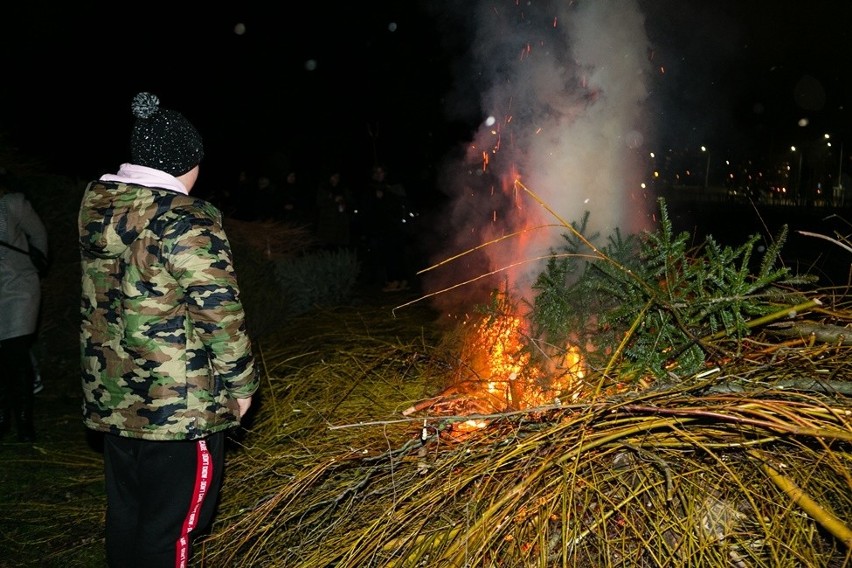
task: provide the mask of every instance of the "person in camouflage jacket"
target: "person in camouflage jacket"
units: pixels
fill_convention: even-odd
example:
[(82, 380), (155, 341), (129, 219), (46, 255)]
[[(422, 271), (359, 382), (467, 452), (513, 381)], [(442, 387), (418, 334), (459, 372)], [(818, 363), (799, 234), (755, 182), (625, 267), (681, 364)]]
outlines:
[(82, 268), (81, 349), (84, 424), (92, 430), (103, 432), (107, 489), (107, 559), (110, 566), (186, 566), (190, 555), (189, 532), (199, 531), (210, 523), (221, 483), (224, 460), (224, 432), (239, 425), (259, 384), (230, 248), (219, 211), (208, 202), (188, 196), (197, 176), (203, 151), (199, 134), (181, 114), (159, 107), (159, 99), (148, 93), (139, 93), (131, 106), (137, 118), (131, 140), (132, 163), (123, 164), (116, 175), (108, 174), (87, 185), (81, 204), (78, 223)]
[(80, 215), (80, 241), (83, 252), (82, 355), (86, 426), (95, 430), (151, 440), (191, 440), (238, 425), (237, 398), (250, 397), (257, 387), (250, 342), (247, 334), (227, 237), (222, 229), (220, 214), (210, 203), (167, 190), (117, 182), (93, 182), (86, 191)]

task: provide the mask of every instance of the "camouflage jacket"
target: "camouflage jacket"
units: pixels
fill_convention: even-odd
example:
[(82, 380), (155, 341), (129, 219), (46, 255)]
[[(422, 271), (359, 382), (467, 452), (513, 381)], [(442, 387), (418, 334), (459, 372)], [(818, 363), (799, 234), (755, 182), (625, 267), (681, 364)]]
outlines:
[(84, 423), (91, 429), (151, 440), (191, 440), (238, 425), (237, 399), (252, 395), (259, 385), (228, 241), (222, 227), (220, 211), (206, 201), (167, 190), (117, 182), (94, 181), (85, 190), (78, 219), (82, 269), (81, 348)]

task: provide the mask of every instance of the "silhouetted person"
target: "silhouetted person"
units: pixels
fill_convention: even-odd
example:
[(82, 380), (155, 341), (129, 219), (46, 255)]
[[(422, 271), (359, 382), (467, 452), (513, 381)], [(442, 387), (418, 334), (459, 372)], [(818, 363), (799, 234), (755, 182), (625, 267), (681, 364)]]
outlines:
[(252, 204), (253, 212), (251, 218), (254, 220), (279, 220), (283, 218), (284, 205), (284, 201), (277, 185), (273, 181), (269, 175), (265, 174), (261, 174), (257, 177), (252, 197)]
[(287, 174), (280, 188), (282, 207), (282, 218), (286, 222), (302, 226), (308, 226), (313, 227), (315, 221), (316, 201), (305, 185), (296, 170), (291, 170)]
[(0, 439), (10, 429), (13, 415), (17, 428), (18, 441), (29, 442), (35, 441), (35, 431), (33, 419), (34, 395), (34, 382), (31, 349), (36, 337), (41, 301), (40, 279), (38, 269), (33, 263), (29, 251), (33, 246), (46, 255), (48, 243), (46, 229), (30, 203), (22, 193), (14, 192), (7, 186), (7, 173), (0, 170), (0, 244), (0, 304)]
[(255, 212), (255, 203), (256, 181), (252, 177), (247, 169), (241, 169), (238, 174), (237, 179), (233, 186), (233, 189), (229, 188), (224, 190), (221, 201), (221, 206), (226, 216), (232, 216), (237, 219), (242, 220), (253, 220)]
[(405, 188), (400, 184), (390, 184), (387, 180), (387, 172), (382, 165), (372, 167), (371, 177), (359, 200), (359, 227), (362, 243), (366, 246), (372, 281), (383, 283), (382, 291), (391, 292), (409, 288), (406, 255), (408, 233), (406, 229), (407, 199)]
[(350, 218), (352, 201), (352, 195), (348, 186), (344, 183), (341, 172), (335, 169), (330, 171), (327, 177), (319, 182), (316, 194), (316, 205), (317, 211), (316, 234), (321, 245), (330, 250), (336, 250), (349, 247), (351, 240)]

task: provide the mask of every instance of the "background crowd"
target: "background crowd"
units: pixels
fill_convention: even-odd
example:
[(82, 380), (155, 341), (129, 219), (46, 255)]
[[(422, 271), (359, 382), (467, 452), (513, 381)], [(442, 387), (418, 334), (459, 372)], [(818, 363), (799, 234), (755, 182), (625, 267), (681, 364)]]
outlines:
[(314, 171), (285, 164), (240, 169), (235, 180), (220, 185), (214, 194), (203, 196), (222, 210), (226, 216), (243, 221), (272, 222), (286, 223), (305, 228), (312, 236), (318, 249), (333, 251), (347, 250), (356, 254), (362, 268), (361, 279), (366, 286), (388, 292), (408, 290), (414, 282), (414, 260), (417, 256), (415, 233), (420, 215), (403, 182), (395, 178), (384, 164), (376, 164), (364, 168), (362, 172), (346, 170), (336, 164), (324, 166)]

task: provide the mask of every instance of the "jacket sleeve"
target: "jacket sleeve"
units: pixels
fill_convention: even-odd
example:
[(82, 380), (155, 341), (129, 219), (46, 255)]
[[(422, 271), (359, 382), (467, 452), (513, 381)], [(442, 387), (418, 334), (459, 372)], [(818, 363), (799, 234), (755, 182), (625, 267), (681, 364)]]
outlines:
[(208, 211), (204, 214), (182, 215), (173, 225), (168, 238), (170, 245), (170, 270), (186, 294), (187, 311), (197, 334), (206, 348), (213, 372), (235, 398), (246, 398), (257, 390), (259, 383), (250, 339), (247, 332), (244, 309), (240, 300), (240, 294), (229, 242), (223, 229), (219, 212)]

